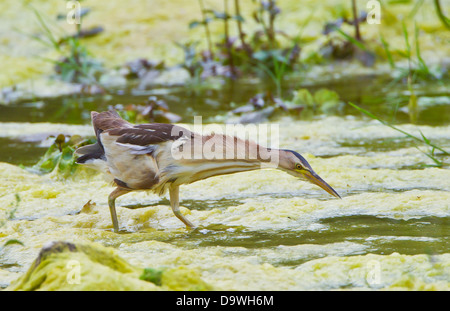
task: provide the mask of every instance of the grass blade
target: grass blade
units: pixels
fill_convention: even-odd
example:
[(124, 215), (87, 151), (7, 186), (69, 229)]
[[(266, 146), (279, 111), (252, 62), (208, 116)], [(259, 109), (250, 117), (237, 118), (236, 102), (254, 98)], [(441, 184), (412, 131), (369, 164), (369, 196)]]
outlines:
[(349, 105), (373, 119), (378, 121), (384, 125), (389, 127), (399, 132), (412, 139), (425, 144), (438, 150), (444, 153), (444, 155), (450, 156), (450, 153), (446, 151), (440, 147), (430, 142), (429, 138), (428, 140), (421, 132), (422, 138), (418, 137), (407, 132), (383, 120), (382, 120), (370, 112), (350, 102), (348, 102)]
[[(441, 161), (440, 161), (433, 156), (433, 155), (426, 152), (425, 152), (416, 146), (414, 147), (418, 150), (433, 161), (436, 165), (434, 165), (436, 167), (441, 167), (445, 164)], [(433, 165), (426, 165), (429, 166), (433, 166)]]
[(343, 36), (349, 41), (358, 47), (362, 50), (367, 51), (366, 47), (359, 41), (346, 33), (339, 28), (335, 26), (334, 25), (335, 30)]
[(53, 46), (56, 50), (60, 51), (60, 45), (56, 39), (53, 35), (52, 31), (50, 30), (40, 14), (33, 6), (30, 6), (31, 9), (34, 13), (39, 22), (39, 23), (45, 32), (46, 33), (46, 37), (49, 39)]
[(415, 36), (416, 54), (417, 58), (421, 68), (421, 70), (425, 72), (425, 74), (429, 74), (429, 69), (425, 62), (421, 56), (419, 40), (419, 30), (416, 24), (415, 25)]
[(394, 63), (392, 55), (389, 49), (389, 45), (388, 44), (385, 40), (383, 36), (380, 33), (380, 39), (386, 54), (388, 59), (388, 61), (392, 69), (395, 69), (395, 63)]

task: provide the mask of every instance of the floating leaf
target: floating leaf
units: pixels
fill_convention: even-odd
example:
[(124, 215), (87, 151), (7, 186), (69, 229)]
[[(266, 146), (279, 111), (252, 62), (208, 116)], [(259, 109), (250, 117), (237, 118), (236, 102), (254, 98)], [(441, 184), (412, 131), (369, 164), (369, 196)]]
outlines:
[(46, 152), (32, 168), (33, 170), (44, 174), (53, 172), (56, 168), (58, 174), (64, 177), (67, 177), (75, 172), (77, 166), (74, 154), (75, 149), (83, 145), (95, 143), (95, 141), (91, 139), (84, 139), (78, 135), (72, 135), (68, 140), (64, 134), (60, 134), (55, 138), (55, 142), (50, 146)]
[(313, 107), (315, 106), (314, 101), (314, 99), (310, 92), (307, 89), (303, 88), (304, 89), (299, 89), (299, 90), (295, 92), (293, 102), (298, 105), (304, 105), (308, 107)]
[(314, 96), (314, 100), (317, 106), (319, 107), (320, 111), (325, 112), (336, 109), (340, 104), (339, 95), (334, 91), (323, 88), (315, 92)]

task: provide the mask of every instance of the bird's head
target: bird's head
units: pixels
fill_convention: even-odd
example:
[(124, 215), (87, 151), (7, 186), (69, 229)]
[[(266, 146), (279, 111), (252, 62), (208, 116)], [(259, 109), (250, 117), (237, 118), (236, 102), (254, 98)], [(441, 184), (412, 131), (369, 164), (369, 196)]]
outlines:
[(314, 184), (320, 187), (330, 194), (336, 197), (340, 198), (339, 194), (315, 172), (305, 158), (298, 153), (294, 151), (290, 150), (280, 150), (279, 157), (279, 164), (278, 168), (284, 171), (293, 176), (300, 178), (300, 179)]

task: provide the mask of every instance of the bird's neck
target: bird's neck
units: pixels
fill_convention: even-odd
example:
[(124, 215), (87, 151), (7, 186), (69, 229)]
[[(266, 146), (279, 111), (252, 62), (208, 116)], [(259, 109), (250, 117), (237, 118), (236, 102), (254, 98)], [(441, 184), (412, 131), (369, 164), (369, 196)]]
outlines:
[(272, 149), (262, 146), (251, 140), (244, 140), (237, 137), (219, 134), (204, 136), (197, 136), (190, 140), (190, 148), (187, 152), (193, 160), (214, 161), (212, 162), (219, 161), (229, 163), (238, 163), (244, 161), (250, 163), (255, 163), (259, 165), (261, 163), (274, 162), (278, 161), (279, 151), (278, 149)]
[(260, 163), (253, 161), (246, 161), (216, 160), (201, 164), (200, 165), (196, 164), (192, 165), (189, 174), (189, 182), (193, 182), (215, 176), (230, 174), (260, 169), (261, 167)]
[(215, 135), (208, 137), (203, 136), (203, 143), (191, 145), (194, 147), (202, 146), (202, 148), (198, 148), (189, 153), (192, 156), (186, 158), (181, 161), (183, 165), (177, 166), (181, 173), (177, 176), (188, 176), (189, 182), (193, 182), (199, 180), (215, 176), (255, 170), (269, 167), (278, 168), (278, 162), (279, 150), (267, 148), (250, 141), (223, 135)]

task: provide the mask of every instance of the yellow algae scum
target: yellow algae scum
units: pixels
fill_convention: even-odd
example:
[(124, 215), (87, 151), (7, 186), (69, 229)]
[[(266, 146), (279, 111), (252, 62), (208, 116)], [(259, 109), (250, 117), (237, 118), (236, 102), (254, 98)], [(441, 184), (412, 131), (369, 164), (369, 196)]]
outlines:
[[(426, 167), (433, 162), (399, 134), (377, 123), (361, 121), (350, 118), (327, 117), (319, 120), (291, 122), (280, 126), (280, 147), (293, 149), (303, 154), (315, 170), (342, 196), (342, 200), (334, 199), (320, 189), (275, 170), (268, 169), (211, 178), (181, 187), (181, 212), (200, 227), (195, 231), (186, 230), (171, 212), (167, 199), (143, 192), (129, 193), (116, 202), (121, 234), (113, 234), (107, 199), (112, 187), (99, 175), (83, 169), (64, 181), (55, 174), (37, 175), (15, 165), (0, 162), (0, 286), (9, 290), (99, 289), (172, 290), (186, 289), (223, 290), (306, 290), (362, 289), (385, 290), (449, 290), (450, 268), (449, 237), (450, 233), (450, 176), (448, 168)], [(0, 132), (15, 138), (33, 133), (58, 131), (86, 135), (91, 127), (50, 124), (35, 124), (28, 127), (10, 124), (0, 124)], [(405, 125), (401, 128), (411, 132), (421, 130), (427, 138), (446, 148), (450, 147), (450, 126), (434, 127)], [(441, 161), (448, 162), (449, 158), (441, 157)], [(389, 139), (389, 148), (384, 142)]]
[[(194, 269), (185, 263), (193, 259), (188, 255), (188, 260), (175, 268), (151, 269), (142, 269), (131, 265), (118, 256), (113, 250), (94, 243), (74, 244), (66, 242), (52, 242), (43, 247), (38, 256), (27, 272), (15, 281), (6, 290), (190, 290), (212, 290), (216, 289), (239, 290), (257, 289), (262, 290), (288, 290), (297, 289), (310, 290), (343, 288), (413, 290), (448, 290), (448, 275), (450, 271), (450, 255), (442, 255), (431, 258), (425, 255), (403, 256), (396, 253), (386, 256), (372, 255), (345, 257), (330, 257), (311, 261), (293, 270), (278, 268), (268, 264), (255, 265), (245, 261), (239, 261), (239, 271), (236, 270), (236, 263), (226, 262), (221, 263), (212, 253), (206, 252), (215, 263), (216, 273), (203, 271), (203, 278), (197, 271), (201, 270), (196, 263)], [(209, 261), (200, 256), (197, 261), (205, 263)], [(202, 280), (207, 278), (215, 287)], [(212, 265), (208, 264), (202, 270), (210, 269)], [(153, 244), (148, 246), (159, 247)], [(157, 271), (152, 274), (148, 271)]]
[(7, 290), (132, 290), (148, 290), (152, 291), (163, 290), (208, 290), (212, 289), (209, 285), (202, 281), (194, 271), (184, 268), (161, 269), (153, 275), (149, 275), (148, 270), (144, 270), (131, 266), (121, 258), (110, 248), (106, 248), (101, 245), (93, 243), (83, 244), (74, 244), (66, 242), (56, 241), (44, 246), (28, 271), (11, 285)]
[[(149, 58), (162, 61), (171, 66), (182, 62), (183, 52), (173, 42), (183, 43), (197, 41), (202, 49), (206, 48), (204, 30), (200, 27), (189, 29), (189, 24), (194, 20), (201, 20), (201, 12), (198, 2), (179, 0), (136, 0), (126, 6), (121, 0), (87, 0), (80, 1), (82, 8), (92, 9), (82, 21), (83, 29), (100, 26), (106, 30), (99, 35), (81, 40), (94, 57), (102, 62), (108, 68), (113, 68), (137, 58)], [(0, 35), (0, 61), (2, 68), (0, 75), (0, 86), (9, 86), (23, 84), (33, 91), (39, 91), (40, 87), (51, 88), (51, 92), (58, 92), (58, 87), (53, 87), (38, 81), (51, 74), (53, 64), (44, 59), (57, 60), (60, 56), (55, 49), (30, 38), (38, 34), (45, 34), (28, 1), (2, 1), (2, 17), (0, 21), (0, 29), (4, 30)], [(385, 38), (389, 38), (390, 50), (395, 60), (405, 51), (402, 23), (407, 25), (409, 33), (413, 33), (415, 22), (422, 31), (420, 36), (421, 56), (427, 63), (444, 59), (449, 56), (448, 32), (436, 16), (435, 9), (432, 1), (425, 1), (416, 12), (413, 2), (397, 2), (387, 3), (382, 6), (382, 23), (361, 27), (361, 33), (366, 43), (379, 42), (373, 46), (376, 53), (385, 59), (385, 53), (379, 40), (381, 34)], [(344, 0), (331, 0), (318, 2), (313, 0), (284, 0), (277, 3), (281, 10), (281, 17), (276, 20), (277, 28), (293, 38), (301, 35), (302, 39), (306, 43), (301, 54), (302, 60), (315, 59), (318, 50), (326, 38), (321, 34), (324, 26), (345, 16), (351, 16), (351, 2)], [(66, 1), (56, 0), (34, 0), (32, 5), (40, 14), (55, 37), (64, 37), (74, 33), (76, 26), (66, 23), (66, 17), (55, 23), (56, 16), (69, 14)], [(244, 31), (249, 35), (259, 27), (250, 17), (258, 5), (252, 1), (240, 1), (241, 13), (245, 16)], [(216, 43), (223, 31), (223, 25), (218, 22), (209, 24), (213, 39)], [(205, 8), (222, 12), (224, 4), (219, 1), (204, 0)], [(358, 9), (369, 11), (366, 1), (358, 1)], [(235, 27), (230, 27), (230, 36), (237, 36)], [(404, 18), (414, 12), (414, 18)]]

